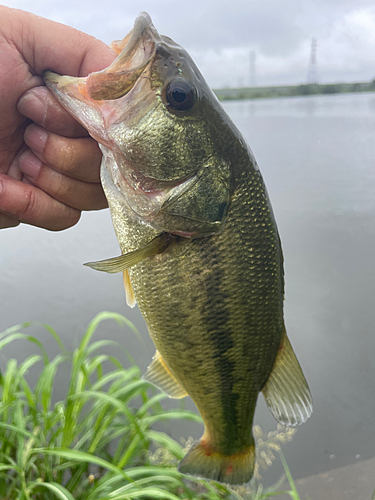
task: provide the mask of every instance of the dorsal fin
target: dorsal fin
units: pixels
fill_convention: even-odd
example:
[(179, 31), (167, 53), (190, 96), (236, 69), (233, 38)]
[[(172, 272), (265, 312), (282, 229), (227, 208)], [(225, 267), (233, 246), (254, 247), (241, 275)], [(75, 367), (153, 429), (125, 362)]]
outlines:
[(294, 426), (307, 420), (312, 412), (312, 397), (307, 383), (286, 333), (284, 333), (280, 345), (271, 373), (265, 385), (262, 390), (266, 403), (271, 412), (277, 421), (284, 425), (290, 426)]

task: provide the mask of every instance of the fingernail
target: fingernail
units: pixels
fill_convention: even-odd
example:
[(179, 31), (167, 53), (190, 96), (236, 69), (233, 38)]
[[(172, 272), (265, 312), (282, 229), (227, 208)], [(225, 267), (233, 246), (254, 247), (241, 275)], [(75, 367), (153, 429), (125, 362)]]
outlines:
[(48, 138), (48, 134), (45, 129), (35, 124), (31, 124), (26, 128), (24, 138), (26, 143), (31, 149), (37, 153), (43, 153)]
[(47, 113), (47, 104), (32, 90), (30, 90), (20, 99), (17, 106), (20, 113), (34, 121), (42, 125), (44, 125)]
[(20, 156), (18, 161), (19, 167), (23, 174), (32, 179), (36, 178), (43, 163), (30, 151), (26, 151)]

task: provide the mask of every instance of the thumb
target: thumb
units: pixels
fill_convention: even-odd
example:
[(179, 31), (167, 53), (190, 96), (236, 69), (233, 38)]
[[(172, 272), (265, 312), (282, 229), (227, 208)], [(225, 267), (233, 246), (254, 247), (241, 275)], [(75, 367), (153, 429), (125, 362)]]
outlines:
[[(99, 71), (109, 66), (117, 55), (103, 42), (74, 28), (19, 10), (5, 8), (5, 13), (9, 19), (11, 25), (17, 24), (20, 29), (12, 30), (12, 37), (19, 39), (14, 41), (24, 59), (37, 75), (41, 75), (48, 69), (60, 74), (68, 74), (72, 76), (87, 76), (90, 72)], [(3, 11), (4, 7), (0, 7), (0, 13), (4, 19)]]

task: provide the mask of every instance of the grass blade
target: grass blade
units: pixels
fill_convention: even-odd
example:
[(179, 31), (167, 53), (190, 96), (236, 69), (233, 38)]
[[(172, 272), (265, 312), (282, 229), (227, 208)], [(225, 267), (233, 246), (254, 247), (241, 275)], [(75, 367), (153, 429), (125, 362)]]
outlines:
[(33, 448), (32, 453), (40, 453), (52, 455), (72, 460), (79, 462), (85, 462), (99, 466), (122, 476), (128, 481), (132, 481), (130, 477), (117, 466), (99, 457), (93, 455), (86, 452), (76, 450), (64, 449)]
[(61, 500), (75, 500), (75, 499), (71, 493), (63, 486), (57, 483), (53, 482), (50, 483), (37, 481), (30, 484), (29, 483), (29, 487), (30, 491), (37, 488), (43, 488), (47, 489), (53, 493), (56, 497), (57, 498)]

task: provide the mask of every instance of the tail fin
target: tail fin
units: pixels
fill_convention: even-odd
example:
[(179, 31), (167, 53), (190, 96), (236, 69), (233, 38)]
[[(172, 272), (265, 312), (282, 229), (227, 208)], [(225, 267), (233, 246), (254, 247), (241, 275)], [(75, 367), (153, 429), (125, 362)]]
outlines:
[(202, 478), (211, 479), (229, 484), (238, 485), (249, 482), (253, 474), (255, 459), (255, 448), (254, 444), (244, 451), (240, 453), (232, 455), (223, 455), (214, 451), (204, 443), (203, 445), (202, 440), (193, 445), (186, 455), (180, 462), (177, 469), (182, 473), (197, 476)]

